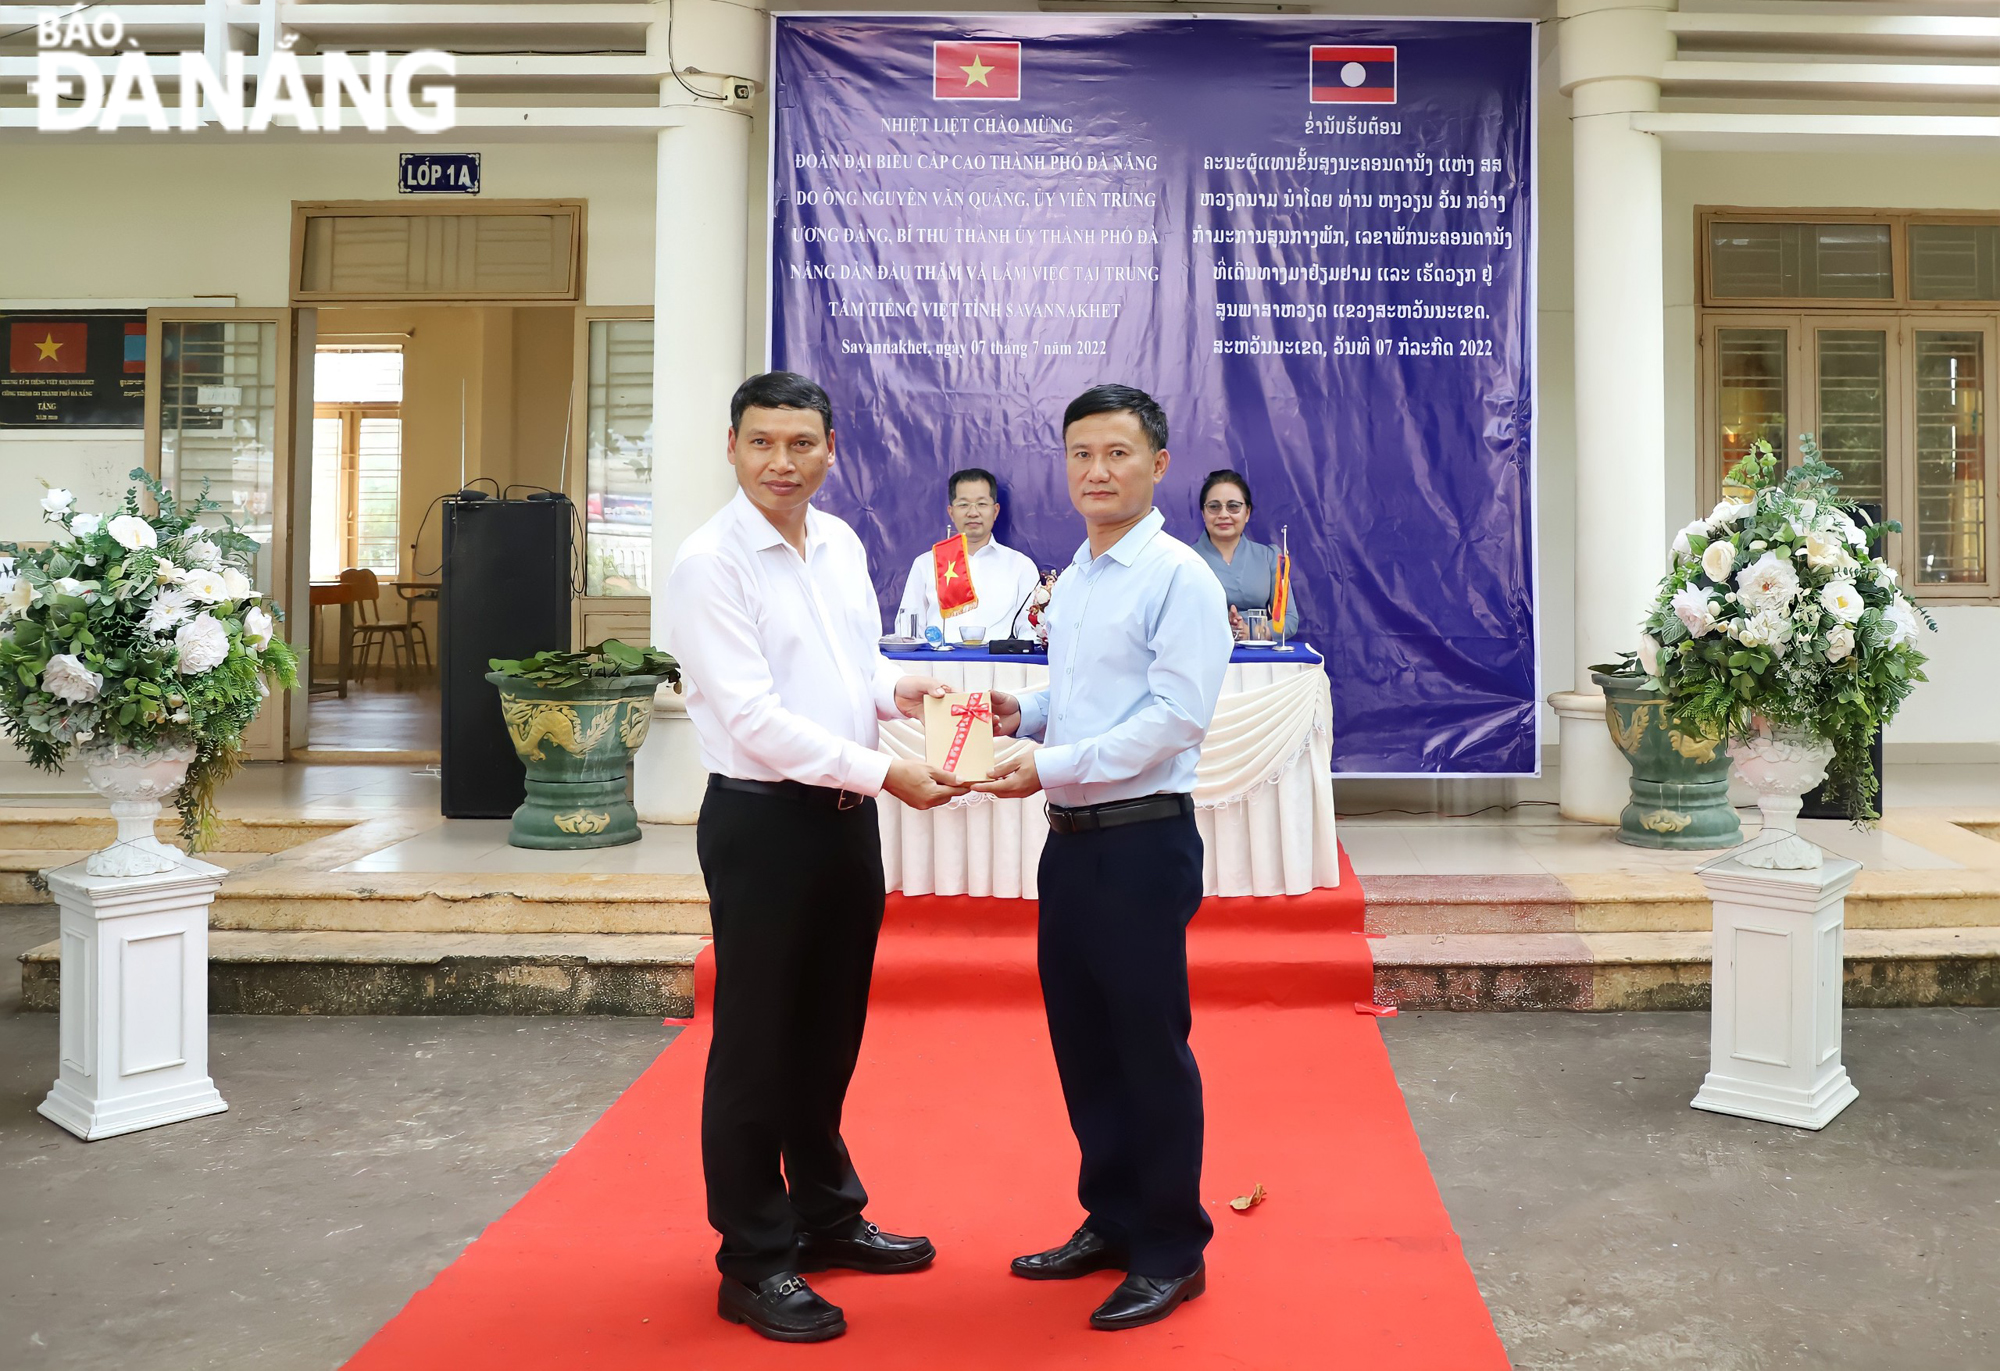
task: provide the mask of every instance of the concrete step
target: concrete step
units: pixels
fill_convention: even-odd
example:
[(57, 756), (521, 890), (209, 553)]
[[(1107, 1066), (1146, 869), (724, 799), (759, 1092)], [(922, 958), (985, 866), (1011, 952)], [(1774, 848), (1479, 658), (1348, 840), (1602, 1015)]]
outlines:
[[(50, 850), (45, 866), (59, 866), (79, 853), (97, 850), (116, 838), (116, 823), (104, 808), (44, 806), (12, 808), (0, 805), (0, 851)], [(278, 853), (355, 827), (355, 817), (267, 816), (222, 816), (211, 850), (224, 853)], [(180, 845), (178, 820), (170, 810), (154, 824), (158, 839)]]
[[(1710, 1003), (1711, 935), (1706, 931), (1600, 933), (1450, 933), (1392, 935), (1372, 939), (1377, 1001), (1417, 1008), (1468, 1010), (1644, 1010), (1707, 1009)], [(1872, 929), (1848, 927), (1844, 937), (1844, 1003), (1850, 1007), (2000, 1006), (2000, 928), (1941, 927)]]
[[(451, 934), (360, 932), (275, 932), (215, 930), (210, 933), (210, 1012), (260, 1014), (608, 1015), (686, 1017), (693, 1012), (693, 963), (704, 939), (672, 934)], [(60, 943), (51, 941), (21, 955), (23, 1009), (49, 1011), (59, 1008)]]

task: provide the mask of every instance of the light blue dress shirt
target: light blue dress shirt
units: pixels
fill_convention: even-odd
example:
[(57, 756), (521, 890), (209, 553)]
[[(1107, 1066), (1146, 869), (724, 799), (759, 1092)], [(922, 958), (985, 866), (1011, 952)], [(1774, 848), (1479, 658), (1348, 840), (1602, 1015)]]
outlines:
[(1087, 539), (1057, 582), (1048, 611), (1050, 685), (1020, 696), (1020, 736), (1043, 741), (1036, 767), (1050, 803), (1064, 807), (1097, 804), (1160, 793), (1193, 791), (1201, 743), (1213, 716), (1233, 649), (1223, 587), (1195, 551), (1163, 531), (1164, 517), (1156, 508), (1104, 555), (1092, 557)]

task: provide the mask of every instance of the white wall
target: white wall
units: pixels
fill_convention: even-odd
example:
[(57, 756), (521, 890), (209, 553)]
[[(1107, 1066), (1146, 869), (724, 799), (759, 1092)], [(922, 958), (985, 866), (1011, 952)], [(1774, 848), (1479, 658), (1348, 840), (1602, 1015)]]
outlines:
[[(1697, 516), (1696, 210), (1704, 206), (1856, 208), (2000, 211), (2000, 161), (1992, 153), (1955, 155), (1668, 152), (1664, 167), (1665, 261), (1667, 302), (1668, 524), (1672, 529)], [(1890, 744), (2000, 743), (2000, 710), (1993, 707), (1992, 682), (2000, 677), (2000, 607), (1948, 606), (1933, 610), (1941, 629), (1920, 644), (1931, 657), (1928, 684), (1921, 685), (1887, 735)]]

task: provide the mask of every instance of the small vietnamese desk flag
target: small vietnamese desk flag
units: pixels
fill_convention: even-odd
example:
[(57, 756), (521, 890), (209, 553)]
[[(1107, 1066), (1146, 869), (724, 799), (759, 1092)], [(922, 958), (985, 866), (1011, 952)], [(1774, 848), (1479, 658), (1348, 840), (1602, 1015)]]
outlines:
[(10, 324), (8, 371), (14, 374), (50, 374), (83, 373), (87, 371), (86, 348), (88, 325), (83, 322), (47, 322), (17, 321)]
[(941, 41), (934, 44), (934, 99), (1020, 100), (1021, 96), (1022, 46), (1019, 41)]
[(973, 584), (964, 536), (959, 534), (935, 544), (933, 550), (935, 583), (941, 617), (947, 620), (978, 605), (978, 599)]

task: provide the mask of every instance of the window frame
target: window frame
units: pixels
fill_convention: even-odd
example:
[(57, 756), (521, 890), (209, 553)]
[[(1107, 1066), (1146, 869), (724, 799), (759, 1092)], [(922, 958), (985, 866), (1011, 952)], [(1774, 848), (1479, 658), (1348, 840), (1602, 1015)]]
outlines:
[[(2000, 355), (2000, 301), (1910, 300), (1909, 228), (1916, 224), (2000, 225), (2000, 213), (1788, 208), (1774, 209), (1729, 206), (1696, 208), (1697, 497), (1705, 511), (1722, 497), (1719, 331), (1727, 329), (1785, 329), (1788, 338), (1785, 394), (1788, 466), (1797, 464), (1796, 435), (1820, 432), (1817, 333), (1822, 330), (1886, 332), (1889, 352), (1885, 420), (1889, 431), (1884, 493), (1890, 514), (1909, 530), (1887, 538), (1883, 553), (1914, 597), (1928, 605), (2000, 606)], [(1984, 333), (1984, 475), (1986, 506), (1986, 579), (1981, 585), (1924, 584), (1915, 579), (1916, 536), (1915, 333), (1973, 330)], [(1717, 298), (1712, 292), (1710, 228), (1716, 222), (1889, 223), (1893, 297), (1877, 300), (1819, 297), (1763, 299)]]
[[(339, 529), (341, 569), (359, 566), (359, 430), (363, 418), (387, 418), (402, 424), (402, 404), (398, 401), (315, 401), (313, 419), (333, 419), (340, 423), (336, 512)], [(400, 511), (403, 444), (398, 436), (398, 525), (395, 545), (397, 565), (387, 577), (377, 568), (377, 576), (391, 582), (401, 578), (406, 550), (402, 542), (402, 524)]]
[[(580, 304), (584, 293), (588, 225), (586, 200), (501, 199), (460, 201), (453, 197), (446, 200), (418, 199), (407, 201), (354, 200), (332, 201), (293, 201), (288, 284), (292, 305), (341, 304), (431, 304), (465, 306)], [(560, 290), (544, 293), (487, 293), (468, 291), (347, 292), (306, 290), (303, 283), (308, 220), (324, 218), (357, 217), (407, 218), (436, 215), (457, 217), (541, 215), (568, 214), (573, 216), (566, 285)]]

